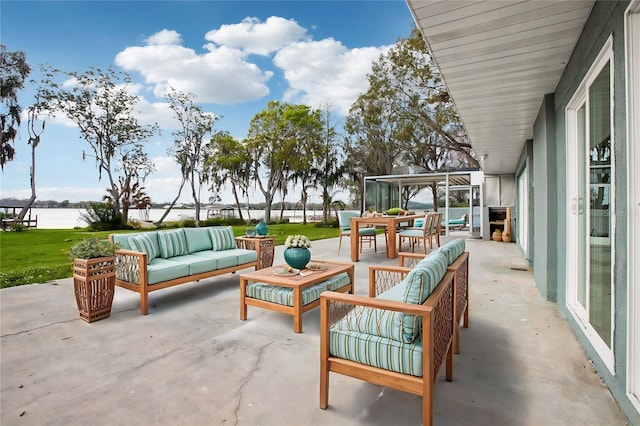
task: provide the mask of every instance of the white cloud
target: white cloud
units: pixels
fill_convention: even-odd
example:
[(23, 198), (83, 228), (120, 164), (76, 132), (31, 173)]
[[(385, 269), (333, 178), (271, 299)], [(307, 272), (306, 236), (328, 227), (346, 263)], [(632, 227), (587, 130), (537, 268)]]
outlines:
[(284, 71), (284, 75), (290, 86), (285, 96), (285, 101), (305, 103), (317, 108), (327, 103), (333, 106), (339, 114), (346, 115), (351, 105), (356, 99), (358, 95), (366, 91), (368, 85), (366, 75), (371, 72), (371, 66), (373, 61), (377, 60), (380, 54), (386, 52), (391, 46), (348, 49), (342, 43), (331, 38), (319, 41), (299, 42), (283, 48), (275, 55), (274, 63)]
[[(136, 117), (139, 120), (140, 124), (147, 125), (151, 125), (157, 123), (161, 129), (172, 129), (177, 127), (179, 123), (177, 121), (174, 116), (174, 112), (170, 108), (168, 102), (159, 102), (151, 103), (141, 97), (140, 100), (136, 107), (137, 112)], [(167, 134), (170, 137), (168, 133)]]
[[(170, 87), (197, 95), (196, 102), (226, 105), (239, 104), (260, 99), (270, 94), (268, 83), (273, 75), (273, 71), (262, 69), (248, 58), (250, 54), (273, 55), (273, 63), (282, 70), (287, 83), (282, 101), (308, 104), (316, 108), (326, 104), (331, 105), (338, 114), (345, 115), (357, 96), (367, 89), (366, 75), (371, 71), (371, 64), (391, 46), (351, 48), (332, 38), (312, 41), (306, 30), (294, 20), (271, 15), (265, 22), (249, 16), (239, 23), (221, 26), (206, 33), (205, 38), (209, 43), (205, 44), (203, 54), (182, 45), (182, 38), (177, 32), (165, 29), (145, 39), (145, 45), (126, 48), (116, 56), (116, 64), (128, 71), (139, 72), (156, 97), (164, 97)], [(169, 120), (165, 106), (152, 104), (146, 107), (146, 117), (164, 117), (161, 126)]]
[[(152, 44), (127, 48), (117, 55), (115, 61), (117, 65), (128, 71), (137, 71), (144, 77), (145, 82), (152, 85), (155, 96), (163, 98), (171, 86), (179, 91), (197, 94), (199, 102), (208, 102), (227, 105), (256, 100), (267, 95), (270, 91), (266, 83), (272, 76), (272, 72), (260, 70), (258, 66), (245, 60), (245, 54), (239, 50), (223, 46), (218, 47), (211, 43), (204, 46), (207, 52), (200, 55), (192, 49), (176, 44)], [(155, 39), (157, 34), (147, 39)]]
[(145, 39), (145, 42), (149, 45), (178, 45), (182, 43), (182, 39), (180, 34), (175, 31), (171, 30), (163, 29), (163, 30)]
[(306, 34), (306, 29), (302, 27), (294, 20), (275, 16), (270, 16), (265, 22), (261, 22), (258, 18), (248, 17), (238, 24), (222, 25), (219, 29), (210, 31), (205, 35), (205, 39), (212, 42), (249, 53), (266, 56), (293, 42), (310, 38)]
[(167, 156), (158, 156), (152, 158), (156, 171), (153, 176), (157, 177), (158, 176), (166, 177), (167, 176), (180, 176), (179, 167), (174, 158)]

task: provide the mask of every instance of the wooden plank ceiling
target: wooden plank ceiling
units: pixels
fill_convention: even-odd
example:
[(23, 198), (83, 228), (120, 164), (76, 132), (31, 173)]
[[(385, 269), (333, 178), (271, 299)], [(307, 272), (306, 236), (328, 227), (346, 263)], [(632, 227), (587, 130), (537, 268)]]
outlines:
[(407, 0), (407, 4), (427, 43), (459, 112), (484, 172), (490, 174), (514, 174), (525, 140), (533, 138), (533, 125), (545, 94), (553, 93), (579, 37), (595, 1), (504, 1), (500, 0), (478, 1), (441, 1)]

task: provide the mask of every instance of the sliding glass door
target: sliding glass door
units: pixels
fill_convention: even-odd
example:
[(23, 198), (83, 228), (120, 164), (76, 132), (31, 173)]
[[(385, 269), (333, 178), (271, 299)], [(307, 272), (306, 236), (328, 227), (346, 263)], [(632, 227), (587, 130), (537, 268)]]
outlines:
[(586, 334), (609, 368), (613, 369), (612, 335), (613, 329), (613, 235), (614, 205), (613, 177), (612, 78), (612, 60), (611, 45), (609, 41), (571, 101), (567, 111), (567, 169), (568, 175), (567, 262), (567, 302), (571, 312), (584, 327)]

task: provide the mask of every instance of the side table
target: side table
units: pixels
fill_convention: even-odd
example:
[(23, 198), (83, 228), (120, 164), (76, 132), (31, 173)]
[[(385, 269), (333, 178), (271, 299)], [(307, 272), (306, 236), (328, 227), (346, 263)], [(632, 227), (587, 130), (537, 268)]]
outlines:
[(257, 253), (257, 261), (256, 270), (271, 267), (273, 263), (275, 244), (275, 238), (272, 236), (255, 236), (253, 237), (245, 236), (235, 238), (237, 248), (241, 248), (249, 250), (255, 250)]

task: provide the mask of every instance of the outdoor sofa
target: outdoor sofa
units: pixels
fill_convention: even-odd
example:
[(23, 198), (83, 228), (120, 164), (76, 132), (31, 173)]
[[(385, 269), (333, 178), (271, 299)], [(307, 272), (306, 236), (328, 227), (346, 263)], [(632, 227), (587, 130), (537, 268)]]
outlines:
[(140, 313), (145, 316), (148, 312), (148, 294), (153, 291), (253, 267), (258, 268), (256, 251), (237, 247), (232, 228), (228, 226), (211, 226), (213, 227), (184, 228), (161, 231), (109, 235), (109, 240), (121, 244), (122, 248), (116, 251), (116, 285), (140, 294)]

